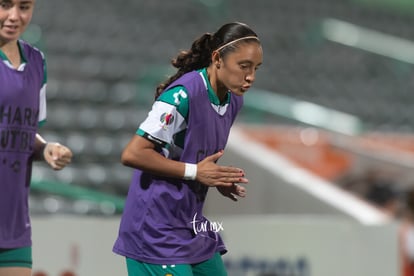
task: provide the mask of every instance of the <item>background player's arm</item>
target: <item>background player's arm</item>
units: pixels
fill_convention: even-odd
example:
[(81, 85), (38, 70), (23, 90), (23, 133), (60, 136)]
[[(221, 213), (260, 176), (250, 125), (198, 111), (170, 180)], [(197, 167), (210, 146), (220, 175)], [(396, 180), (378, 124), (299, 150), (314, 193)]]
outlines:
[(41, 135), (37, 134), (36, 134), (35, 138), (34, 151), (33, 157), (35, 161), (43, 160), (44, 158), (43, 153), (47, 143), (46, 141)]
[(65, 146), (55, 142), (46, 142), (44, 138), (43, 138), (37, 133), (35, 137), (34, 154), (34, 160), (45, 160), (53, 169), (58, 170), (62, 169), (71, 162), (72, 154), (71, 150)]

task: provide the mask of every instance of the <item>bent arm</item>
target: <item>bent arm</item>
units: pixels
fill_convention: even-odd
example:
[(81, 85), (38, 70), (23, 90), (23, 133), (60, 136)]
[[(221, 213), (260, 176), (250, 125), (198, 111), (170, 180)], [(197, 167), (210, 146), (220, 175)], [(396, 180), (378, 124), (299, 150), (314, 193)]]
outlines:
[(172, 160), (165, 157), (159, 153), (155, 149), (155, 145), (150, 141), (143, 137), (139, 135), (134, 135), (122, 152), (121, 161), (123, 165), (130, 167), (142, 170), (156, 175), (175, 178), (183, 178), (184, 174), (185, 167), (185, 163), (177, 161)]
[[(123, 151), (121, 158), (121, 162), (126, 166), (142, 170), (156, 175), (174, 178), (183, 179), (186, 165), (182, 162), (169, 159), (156, 151), (153, 143), (140, 135), (134, 135)], [(244, 176), (244, 171), (239, 168), (228, 166), (220, 166), (215, 163), (224, 153), (222, 150), (216, 153), (207, 157), (198, 163), (197, 164), (196, 180), (208, 186), (231, 186), (235, 183), (247, 183), (248, 181)]]

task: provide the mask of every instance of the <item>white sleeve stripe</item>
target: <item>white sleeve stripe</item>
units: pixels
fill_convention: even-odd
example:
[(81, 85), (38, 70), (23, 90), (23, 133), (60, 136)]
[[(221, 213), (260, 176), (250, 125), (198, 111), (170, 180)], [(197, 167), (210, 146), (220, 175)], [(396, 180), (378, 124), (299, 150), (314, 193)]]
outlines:
[(46, 82), (42, 87), (40, 91), (39, 104), (39, 116), (38, 121), (40, 122), (45, 120), (46, 118), (47, 113), (46, 108)]

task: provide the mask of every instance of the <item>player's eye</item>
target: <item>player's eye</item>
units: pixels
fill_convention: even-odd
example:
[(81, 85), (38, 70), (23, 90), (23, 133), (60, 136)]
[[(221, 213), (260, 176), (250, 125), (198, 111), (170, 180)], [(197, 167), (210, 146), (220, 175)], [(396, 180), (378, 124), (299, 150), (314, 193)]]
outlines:
[(11, 1), (0, 1), (0, 7), (4, 9), (7, 9), (12, 7), (12, 5)]
[(245, 64), (240, 64), (240, 68), (243, 70), (245, 70), (249, 69), (249, 65)]
[(21, 4), (20, 7), (21, 10), (29, 10), (31, 8), (31, 4), (27, 3), (23, 3), (25, 4)]

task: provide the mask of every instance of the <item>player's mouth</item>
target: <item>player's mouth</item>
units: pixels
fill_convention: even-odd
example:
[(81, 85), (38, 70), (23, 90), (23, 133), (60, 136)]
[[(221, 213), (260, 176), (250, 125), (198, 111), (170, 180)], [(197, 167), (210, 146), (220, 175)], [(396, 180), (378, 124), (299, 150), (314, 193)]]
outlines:
[(245, 85), (247, 86), (242, 86), (241, 89), (243, 92), (248, 91), (246, 90), (250, 89), (251, 86), (249, 85)]
[(4, 30), (8, 32), (16, 32), (18, 30), (18, 26), (12, 25), (5, 25), (3, 26), (3, 30)]

